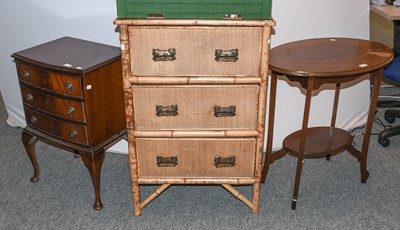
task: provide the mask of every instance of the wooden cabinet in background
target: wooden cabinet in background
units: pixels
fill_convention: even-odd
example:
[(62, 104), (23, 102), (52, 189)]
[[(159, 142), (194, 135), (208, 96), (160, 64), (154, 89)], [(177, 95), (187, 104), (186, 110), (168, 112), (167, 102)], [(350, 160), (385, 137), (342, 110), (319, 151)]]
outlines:
[(80, 155), (91, 176), (95, 193), (94, 209), (98, 210), (103, 207), (100, 197), (100, 173), (105, 155), (105, 150), (123, 138), (126, 133), (121, 71), (120, 48), (69, 37), (64, 37), (59, 39), (18, 52), (12, 55), (16, 63), (25, 113), (27, 126), (22, 133), (22, 141), (34, 168), (34, 174), (30, 180), (34, 182), (39, 181), (39, 168), (35, 151), (35, 142), (39, 140)]

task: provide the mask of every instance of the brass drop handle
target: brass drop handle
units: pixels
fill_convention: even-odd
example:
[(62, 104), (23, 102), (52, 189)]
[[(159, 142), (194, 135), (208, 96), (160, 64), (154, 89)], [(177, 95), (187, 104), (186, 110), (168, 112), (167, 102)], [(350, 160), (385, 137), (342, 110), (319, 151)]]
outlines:
[(214, 163), (216, 168), (225, 167), (233, 167), (235, 164), (235, 156), (231, 156), (226, 158), (223, 158), (219, 156), (215, 156)]
[(235, 62), (238, 60), (238, 56), (239, 54), (238, 49), (224, 50), (220, 49), (216, 49), (215, 52), (215, 60), (218, 62)]
[(23, 75), (25, 78), (29, 78), (30, 77), (30, 73), (29, 72), (25, 70), (23, 73)]
[(214, 116), (217, 117), (231, 117), (236, 116), (236, 106), (232, 105), (234, 106), (221, 107), (223, 106), (214, 106)]
[(34, 96), (33, 98), (32, 94), (28, 93), (26, 97), (26, 100), (30, 102), (32, 102), (34, 100)]
[(156, 160), (158, 168), (159, 167), (174, 167), (178, 164), (177, 163), (178, 160), (176, 156), (167, 157), (157, 156)]
[(167, 105), (169, 106), (156, 105), (156, 116), (174, 116), (178, 115), (178, 106), (176, 105)]
[(73, 88), (73, 84), (70, 82), (66, 82), (64, 86), (64, 87), (67, 91), (71, 91)]
[(67, 112), (69, 115), (73, 115), (75, 112), (75, 108), (72, 106), (68, 106), (67, 111)]
[(76, 130), (72, 130), (70, 134), (70, 135), (72, 138), (76, 138), (78, 136), (78, 132)]
[(30, 122), (33, 124), (37, 124), (37, 118), (35, 116), (31, 116)]
[(157, 62), (160, 61), (172, 61), (176, 60), (176, 52), (174, 48), (171, 48), (167, 50), (153, 49), (152, 52), (153, 56), (153, 60)]

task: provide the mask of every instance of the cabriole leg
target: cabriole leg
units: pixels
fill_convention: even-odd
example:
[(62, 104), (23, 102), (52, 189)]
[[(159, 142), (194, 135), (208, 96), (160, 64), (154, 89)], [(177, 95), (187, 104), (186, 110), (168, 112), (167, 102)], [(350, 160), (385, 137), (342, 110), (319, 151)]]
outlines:
[(30, 181), (35, 182), (37, 182), (39, 179), (39, 168), (36, 156), (35, 149), (35, 145), (37, 141), (37, 137), (23, 130), (21, 137), (24, 147), (29, 157), (31, 162), (34, 169), (34, 174), (30, 179)]
[(95, 202), (93, 206), (94, 210), (99, 210), (103, 208), (103, 205), (101, 201), (100, 194), (100, 174), (105, 155), (105, 153), (104, 149), (97, 153), (97, 154), (81, 152), (80, 156), (81, 156), (83, 162), (88, 169), (90, 173), (95, 193)]

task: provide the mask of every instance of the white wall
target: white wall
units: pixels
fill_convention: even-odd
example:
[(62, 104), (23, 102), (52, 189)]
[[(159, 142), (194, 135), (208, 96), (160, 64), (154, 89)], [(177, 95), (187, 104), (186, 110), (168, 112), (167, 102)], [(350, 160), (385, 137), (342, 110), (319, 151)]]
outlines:
[[(106, 44), (119, 46), (119, 39), (112, 21), (116, 18), (116, 0), (0, 0), (0, 88), (9, 116), (8, 121), (10, 125), (21, 126), (25, 125), (21, 100), (15, 67), (10, 55), (15, 52), (64, 36), (76, 37)], [(277, 23), (275, 33), (272, 37), (272, 47), (291, 41), (308, 38), (332, 36), (343, 37), (369, 38), (369, 0), (363, 0), (350, 1), (346, 0), (324, 1), (319, 0), (273, 0), (272, 14)], [(273, 146), (279, 147), (284, 136), (300, 127), (302, 116), (302, 95), (298, 89), (289, 87), (285, 82), (279, 80), (276, 123), (276, 133)], [(360, 84), (344, 90), (340, 103), (341, 105), (337, 122), (339, 126), (350, 128), (363, 123), (363, 117), (366, 112), (368, 101), (368, 83), (365, 81)], [(313, 100), (312, 107), (311, 124), (325, 123), (330, 114), (330, 92), (322, 92)], [(126, 143), (120, 147), (125, 148)]]
[[(327, 1), (315, 0), (287, 0), (283, 1), (277, 0), (273, 0), (272, 15), (276, 22), (275, 33), (271, 39), (271, 48), (292, 41), (310, 38), (321, 37), (347, 37), (365, 39), (369, 39), (369, 0), (358, 0), (354, 1), (344, 0)], [(285, 81), (279, 80), (278, 85), (276, 108), (274, 140), (274, 149), (280, 148), (283, 138), (292, 132), (301, 128), (305, 97), (298, 88), (289, 86)], [(347, 84), (345, 89), (341, 91), (337, 121), (337, 126), (346, 129), (350, 129), (362, 125), (366, 122), (366, 115), (369, 104), (369, 81), (365, 80), (360, 83)], [(333, 90), (321, 91), (316, 97), (312, 98), (309, 126), (323, 125), (329, 125), (332, 110), (333, 100)]]
[(25, 125), (21, 99), (19, 89), (15, 66), (10, 55), (15, 52), (64, 36), (68, 36), (80, 38), (118, 46), (118, 34), (114, 32), (115, 27), (112, 22), (116, 17), (116, 6), (115, 1), (109, 0), (87, 0), (83, 1), (77, 0), (0, 0), (0, 29), (1, 33), (0, 40), (0, 89), (9, 115), (8, 124), (18, 126)]

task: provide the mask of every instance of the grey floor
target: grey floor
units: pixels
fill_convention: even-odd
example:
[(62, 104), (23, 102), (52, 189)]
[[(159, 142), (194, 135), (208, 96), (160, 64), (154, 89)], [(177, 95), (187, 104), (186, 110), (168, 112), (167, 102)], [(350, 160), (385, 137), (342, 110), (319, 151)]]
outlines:
[[(41, 143), (36, 148), (41, 171), (39, 182), (33, 183), (28, 180), (33, 172), (32, 167), (20, 140), (21, 129), (9, 127), (6, 123), (7, 116), (2, 99), (0, 98), (0, 230), (19, 229), (400, 229), (400, 213), (398, 209), (400, 202), (400, 137), (392, 138), (391, 146), (384, 148), (377, 143), (377, 136), (372, 136), (369, 150), (368, 167), (370, 176), (366, 184), (361, 184), (357, 161), (346, 153), (335, 156), (328, 162), (322, 159), (309, 159), (305, 161), (300, 188), (299, 200), (296, 211), (290, 209), (296, 161), (295, 157), (287, 156), (271, 165), (266, 184), (262, 185), (259, 216), (251, 214), (250, 209), (219, 186), (172, 186), (159, 197), (142, 210), (142, 216), (134, 218), (131, 192), (128, 159), (127, 155), (112, 153), (107, 154), (103, 165), (101, 182), (104, 207), (101, 211), (94, 211), (92, 207), (94, 196), (91, 181), (87, 170), (80, 159), (74, 158), (72, 154)], [(147, 197), (156, 187), (154, 186), (142, 186), (142, 195)], [(250, 197), (251, 187), (243, 186), (239, 188), (243, 194)], [(354, 144), (359, 147), (362, 135), (356, 135)], [(377, 132), (383, 128), (375, 122), (373, 131)], [(381, 118), (384, 110), (379, 110), (377, 117)], [(363, 130), (354, 130), (353, 134), (360, 134)]]

